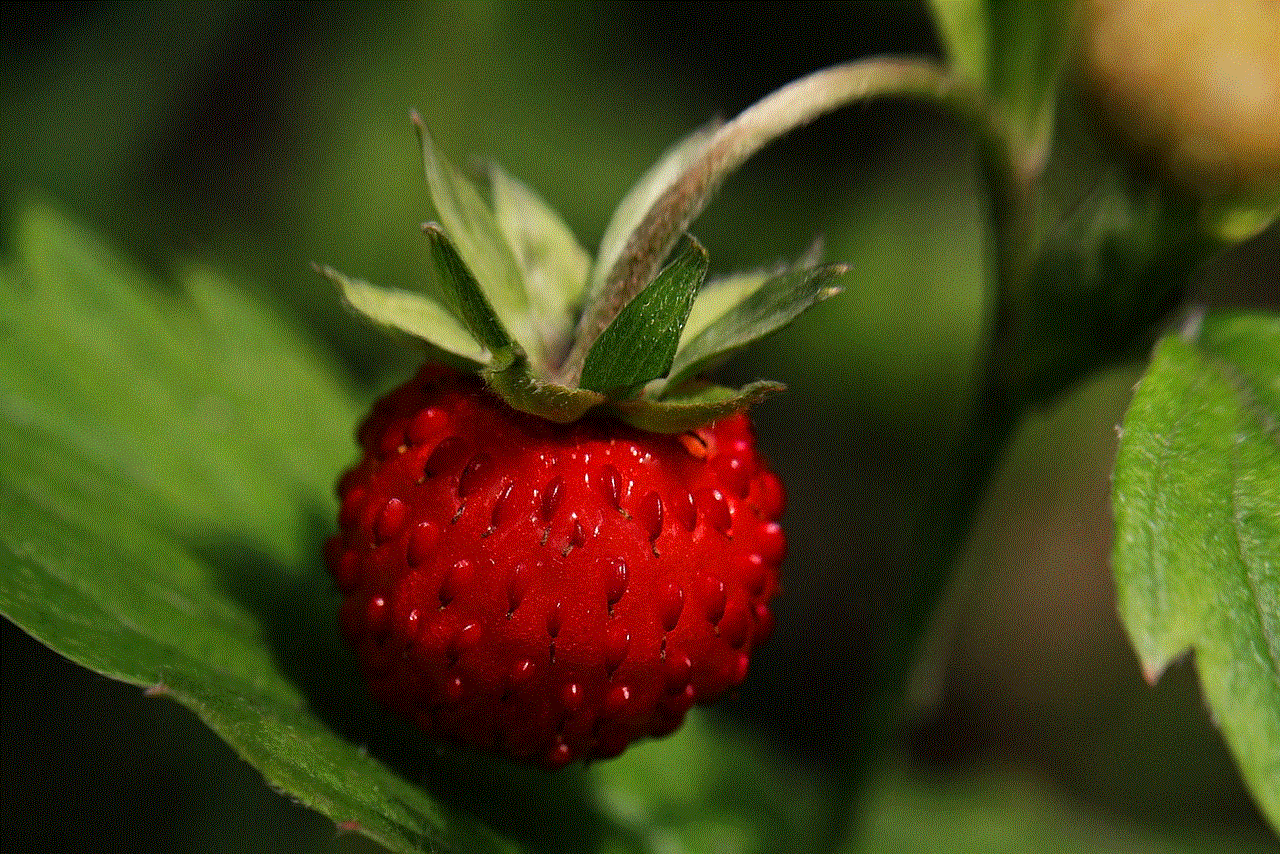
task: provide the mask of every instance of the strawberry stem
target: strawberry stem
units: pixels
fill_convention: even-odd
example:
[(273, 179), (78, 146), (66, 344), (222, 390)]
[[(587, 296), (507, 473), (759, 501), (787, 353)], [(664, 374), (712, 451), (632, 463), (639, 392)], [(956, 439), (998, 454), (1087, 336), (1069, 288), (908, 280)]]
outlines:
[(683, 232), (700, 213), (727, 176), (772, 141), (840, 107), (875, 97), (918, 97), (938, 103), (954, 112), (984, 139), (984, 156), (995, 162), (993, 170), (1011, 179), (1016, 172), (1006, 129), (994, 120), (980, 93), (936, 64), (927, 60), (875, 58), (829, 67), (793, 82), (758, 101), (716, 132), (702, 156), (695, 160), (659, 197), (628, 239), (626, 247), (612, 268), (601, 296), (588, 307), (580, 322), (575, 344), (559, 373), (566, 385), (577, 384), (586, 354), (595, 340), (637, 293), (651, 280)]

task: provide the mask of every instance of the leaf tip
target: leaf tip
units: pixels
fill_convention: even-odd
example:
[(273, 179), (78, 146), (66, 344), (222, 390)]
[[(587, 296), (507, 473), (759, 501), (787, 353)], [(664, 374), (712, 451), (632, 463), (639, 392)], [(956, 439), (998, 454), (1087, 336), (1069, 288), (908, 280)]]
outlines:
[(1181, 325), (1179, 332), (1180, 337), (1185, 341), (1190, 342), (1196, 341), (1199, 337), (1206, 316), (1206, 312), (1204, 306), (1198, 306), (1191, 311)]
[(323, 277), (331, 283), (337, 286), (340, 290), (344, 290), (347, 282), (347, 277), (335, 268), (329, 265), (312, 262), (311, 267), (314, 272)]
[(1145, 681), (1151, 686), (1155, 686), (1165, 669), (1164, 663), (1151, 663), (1144, 661), (1141, 665), (1142, 674)]
[[(844, 286), (837, 284), (829, 284), (819, 289), (815, 296), (815, 302), (821, 302), (839, 295), (844, 291)], [(842, 275), (842, 273), (836, 272), (834, 276)]]

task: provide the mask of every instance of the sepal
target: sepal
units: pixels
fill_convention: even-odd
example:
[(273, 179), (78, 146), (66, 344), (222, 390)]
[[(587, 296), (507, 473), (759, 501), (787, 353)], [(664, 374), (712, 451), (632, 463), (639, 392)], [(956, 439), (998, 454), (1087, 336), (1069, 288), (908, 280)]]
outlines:
[(731, 274), (708, 279), (698, 292), (682, 333), (678, 351), (727, 311), (740, 303), (786, 269), (756, 270)]
[(504, 325), (527, 352), (538, 353), (540, 349), (530, 318), (529, 300), (522, 274), (493, 212), (481, 196), (479, 190), (436, 150), (420, 116), (415, 111), (411, 117), (419, 138), (429, 191), (438, 216), (458, 254)]
[(427, 222), (422, 228), (429, 244), (429, 260), (428, 271), (433, 290), (457, 320), (461, 322), (475, 339), (493, 353), (519, 346), (500, 319), (470, 270), (439, 225)]
[(705, 278), (709, 263), (706, 251), (695, 239), (687, 238), (675, 259), (647, 286), (630, 301), (599, 336), (585, 357), (579, 386), (616, 397), (624, 397), (650, 381), (666, 375), (675, 357), (682, 330), (698, 290)]
[(644, 397), (610, 403), (607, 407), (618, 419), (636, 428), (655, 433), (679, 433), (744, 410), (785, 389), (782, 384), (770, 381), (758, 381), (736, 390), (721, 386), (703, 383), (690, 384), (660, 400)]
[(659, 159), (631, 188), (616, 208), (603, 234), (592, 271), (588, 291), (588, 301), (594, 301), (603, 290), (615, 264), (623, 254), (629, 240), (654, 204), (703, 154), (721, 125), (717, 122), (713, 122), (687, 136), (665, 151)]
[(503, 233), (523, 276), (533, 324), (543, 346), (554, 363), (567, 348), (581, 303), (591, 264), (590, 256), (560, 217), (532, 189), (494, 164), (489, 170), (489, 181), (496, 221)]
[(716, 365), (740, 349), (780, 329), (813, 305), (839, 293), (840, 289), (834, 282), (849, 270), (846, 265), (828, 265), (812, 269), (794, 270), (772, 278), (707, 325), (700, 333), (684, 343), (676, 355), (668, 373), (668, 382), (674, 385)]
[(381, 326), (407, 334), (419, 340), (427, 349), (429, 355), (464, 370), (476, 370), (489, 362), (490, 355), (455, 317), (437, 302), (423, 294), (379, 287), (362, 280), (353, 279), (330, 267), (316, 266), (317, 271), (338, 286), (348, 306)]
[(496, 355), (493, 364), (482, 370), (481, 374), (491, 389), (509, 405), (520, 411), (558, 423), (572, 423), (606, 400), (604, 395), (586, 389), (567, 386), (540, 378), (531, 368), (527, 359), (518, 351), (509, 348)]

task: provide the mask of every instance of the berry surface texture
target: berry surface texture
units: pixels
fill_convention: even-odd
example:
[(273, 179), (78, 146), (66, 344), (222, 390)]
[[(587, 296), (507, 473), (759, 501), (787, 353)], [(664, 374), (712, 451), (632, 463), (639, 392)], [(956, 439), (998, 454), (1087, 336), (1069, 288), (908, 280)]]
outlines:
[(710, 702), (744, 680), (752, 652), (772, 631), (769, 601), (777, 592), (786, 539), (778, 522), (784, 503), (782, 484), (758, 456), (748, 416), (740, 412), (674, 436), (644, 432), (603, 416), (558, 424), (513, 410), (475, 377), (431, 365), (378, 401), (357, 432), (363, 457), (339, 482), (339, 531), (328, 543), (326, 559), (344, 597), (339, 619), (375, 697), (435, 737), (550, 767), (616, 755), (635, 739), (666, 734), (678, 727), (692, 704)]

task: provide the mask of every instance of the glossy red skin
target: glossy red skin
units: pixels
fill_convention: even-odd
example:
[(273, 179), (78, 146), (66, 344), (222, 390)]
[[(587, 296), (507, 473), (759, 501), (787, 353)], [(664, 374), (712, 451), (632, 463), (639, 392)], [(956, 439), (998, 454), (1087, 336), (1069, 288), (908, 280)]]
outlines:
[(778, 521), (784, 502), (781, 483), (758, 457), (748, 417), (739, 414), (677, 437), (644, 433), (601, 418), (561, 426), (514, 411), (486, 390), (478, 379), (431, 366), (378, 402), (357, 433), (365, 457), (339, 482), (340, 532), (328, 543), (327, 561), (345, 597), (340, 616), (343, 632), (357, 652), (372, 693), (434, 736), (552, 767), (577, 759), (614, 756), (637, 738), (668, 733), (679, 726), (691, 704), (711, 701), (745, 678), (751, 652), (773, 628), (768, 602), (775, 595), (786, 542)]

